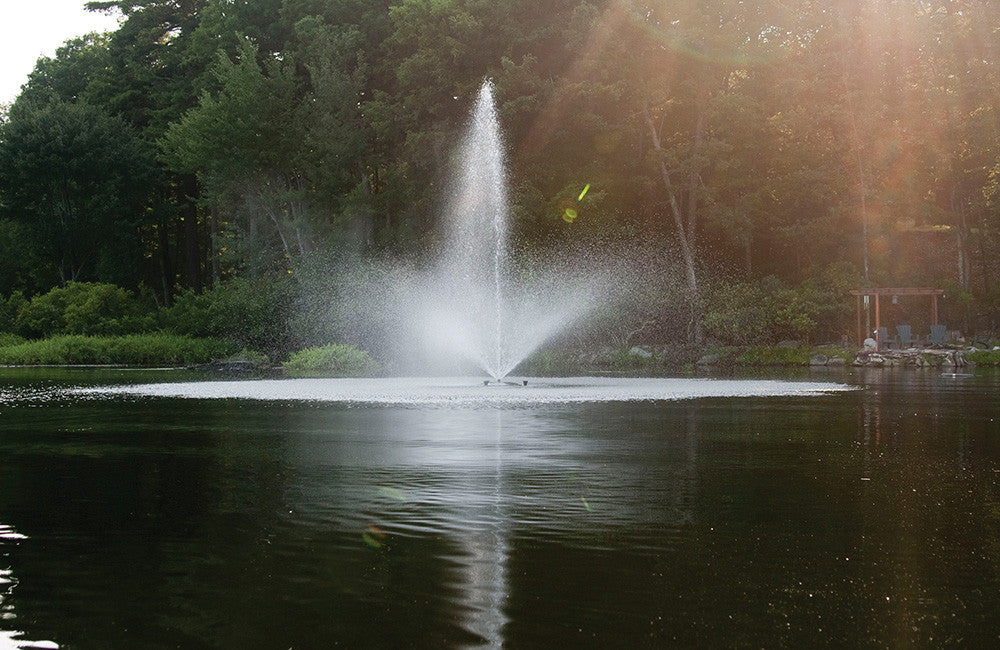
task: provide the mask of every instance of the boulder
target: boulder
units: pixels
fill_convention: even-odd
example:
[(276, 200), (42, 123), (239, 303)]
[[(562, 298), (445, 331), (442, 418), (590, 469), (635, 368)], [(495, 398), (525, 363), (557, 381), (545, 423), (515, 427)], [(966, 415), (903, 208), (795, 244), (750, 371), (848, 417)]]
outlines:
[(720, 360), (720, 356), (717, 354), (708, 354), (704, 355), (697, 360), (696, 365), (701, 366), (706, 366), (717, 365)]
[(830, 359), (827, 355), (821, 354), (814, 354), (810, 359), (810, 366), (824, 366), (828, 365)]

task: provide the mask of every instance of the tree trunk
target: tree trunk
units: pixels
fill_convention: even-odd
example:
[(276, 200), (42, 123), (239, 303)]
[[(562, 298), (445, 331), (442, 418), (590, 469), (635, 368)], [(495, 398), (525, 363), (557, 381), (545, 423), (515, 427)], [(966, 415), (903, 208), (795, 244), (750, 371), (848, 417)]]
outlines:
[[(862, 134), (858, 121), (858, 110), (852, 90), (852, 69), (851, 52), (845, 44), (840, 53), (841, 78), (843, 85), (844, 94), (850, 131), (850, 146), (853, 153), (857, 176), (856, 181), (861, 223), (861, 245), (863, 273), (866, 286), (869, 282), (870, 270), (869, 229), (869, 217), (867, 209), (868, 186), (863, 137), (867, 137), (869, 133)], [(842, 15), (840, 19), (843, 28), (848, 31), (853, 28)]]
[[(687, 235), (693, 249), (697, 238), (697, 227), (698, 189), (701, 182), (701, 178), (698, 165), (692, 165), (689, 175), (688, 188)], [(696, 122), (692, 146), (692, 156), (696, 159), (701, 153), (704, 132), (705, 110), (705, 101), (699, 96)]]
[(166, 222), (161, 219), (157, 229), (158, 231), (159, 249), (158, 253), (161, 281), (161, 288), (163, 292), (164, 300), (164, 304), (169, 307), (172, 302), (171, 292), (174, 282), (173, 270), (170, 257), (169, 232)]
[(218, 286), (220, 279), (220, 275), (218, 253), (217, 249), (219, 236), (218, 225), (218, 211), (216, 207), (212, 207), (210, 214), (210, 244), (209, 242), (211, 277), (213, 287)]
[[(703, 341), (702, 322), (702, 307), (695, 262), (694, 245), (691, 234), (685, 226), (685, 220), (680, 207), (669, 171), (662, 159), (659, 163), (661, 178), (666, 190), (685, 266), (685, 272), (689, 293), (689, 302), (691, 306), (691, 320), (689, 324), (689, 341), (698, 344)], [(654, 149), (658, 152), (663, 152), (658, 133), (648, 110), (648, 106), (644, 104), (642, 110)], [(693, 221), (689, 221), (689, 225), (693, 230), (694, 225)]]
[(957, 249), (958, 281), (963, 288), (969, 289), (971, 284), (970, 262), (968, 250), (968, 225), (966, 215), (966, 209), (964, 205), (958, 207), (959, 223), (956, 229)]
[(194, 202), (194, 198), (197, 194), (196, 179), (192, 176), (188, 176), (183, 183), (184, 195), (180, 198), (184, 203), (182, 222), (183, 222), (183, 232), (185, 271), (185, 284), (200, 293), (201, 289), (200, 258), (200, 249), (197, 207)]
[(745, 259), (745, 269), (748, 276), (751, 276), (752, 270), (752, 244), (753, 238), (750, 232), (745, 233), (743, 238)]

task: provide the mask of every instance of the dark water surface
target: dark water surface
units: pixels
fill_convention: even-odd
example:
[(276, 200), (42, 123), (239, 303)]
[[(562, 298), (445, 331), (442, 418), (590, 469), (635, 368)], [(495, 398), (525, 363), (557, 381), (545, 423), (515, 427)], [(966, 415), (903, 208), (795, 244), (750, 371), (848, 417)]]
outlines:
[(974, 648), (1000, 645), (1000, 376), (988, 373), (960, 379), (910, 371), (801, 377), (857, 385), (859, 390), (814, 395), (607, 402), (378, 404), (79, 394), (63, 387), (198, 379), (181, 373), (101, 370), (0, 369), (0, 649), (21, 647), (29, 639), (64, 648), (569, 647), (929, 647), (961, 642)]

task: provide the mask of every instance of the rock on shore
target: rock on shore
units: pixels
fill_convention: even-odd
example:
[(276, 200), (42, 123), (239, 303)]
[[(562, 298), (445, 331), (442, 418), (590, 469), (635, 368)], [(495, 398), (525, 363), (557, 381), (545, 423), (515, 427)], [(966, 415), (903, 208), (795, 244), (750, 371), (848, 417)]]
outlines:
[(934, 349), (926, 349), (912, 348), (904, 350), (885, 350), (877, 352), (866, 347), (858, 353), (853, 363), (854, 366), (863, 367), (932, 367), (955, 368), (967, 367), (973, 364), (965, 359), (961, 350)]

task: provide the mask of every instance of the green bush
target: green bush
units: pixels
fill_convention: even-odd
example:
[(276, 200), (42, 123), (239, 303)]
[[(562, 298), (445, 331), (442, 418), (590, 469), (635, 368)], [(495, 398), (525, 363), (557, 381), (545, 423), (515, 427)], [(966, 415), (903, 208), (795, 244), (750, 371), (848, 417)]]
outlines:
[(243, 362), (248, 363), (258, 368), (265, 368), (270, 366), (270, 358), (266, 355), (254, 350), (246, 348), (241, 349), (219, 360), (222, 363), (234, 363)]
[(797, 340), (808, 340), (814, 333), (817, 325), (816, 318), (820, 312), (820, 291), (813, 283), (805, 283), (794, 289), (788, 289), (776, 277), (770, 276), (758, 281), (723, 283), (713, 288), (709, 293), (710, 301), (703, 320), (707, 334), (725, 345), (760, 345), (788, 339)]
[(584, 366), (579, 356), (567, 350), (549, 349), (541, 349), (536, 351), (515, 368), (516, 373), (537, 376), (568, 376), (580, 374)]
[(288, 334), (287, 321), (292, 288), (289, 283), (278, 280), (261, 280), (253, 282), (243, 279), (237, 279), (198, 294), (192, 290), (185, 290), (176, 297), (173, 305), (162, 313), (162, 325), (171, 332), (187, 336), (223, 338), (239, 342), (241, 346), (262, 351), (276, 351), (282, 353), (287, 349)]
[(120, 335), (150, 329), (154, 326), (151, 309), (147, 308), (129, 291), (111, 284), (70, 282), (65, 286), (56, 288), (21, 305), (16, 320), (16, 328), (23, 334), (34, 337), (48, 337), (61, 334), (101, 335)]
[(799, 365), (808, 365), (810, 361), (810, 350), (806, 348), (751, 347), (739, 354), (736, 360), (738, 365), (749, 366), (776, 366)]
[(294, 353), (290, 356), (289, 360), (283, 364), (286, 371), (293, 376), (312, 376), (355, 377), (372, 376), (378, 369), (378, 365), (367, 352), (348, 345), (331, 344), (325, 346), (308, 348)]
[(157, 365), (186, 365), (206, 362), (231, 354), (234, 344), (224, 341), (163, 334), (139, 334), (117, 337), (104, 337), (77, 335), (63, 335), (41, 340), (29, 341), (6, 347), (0, 347), (0, 365), (47, 365), (108, 364), (148, 366)]
[(0, 332), (0, 348), (7, 347), (20, 344), (25, 342), (24, 338), (12, 333), (6, 332)]
[(0, 295), (0, 331), (7, 332), (11, 332), (15, 329), (18, 314), (27, 300), (22, 292), (18, 291), (14, 291), (9, 298), (5, 299)]
[(706, 333), (724, 345), (742, 346), (763, 345), (784, 340), (809, 341), (814, 339), (837, 340), (854, 332), (854, 297), (849, 294), (849, 290), (863, 285), (860, 275), (851, 263), (842, 262), (811, 270), (809, 279), (789, 288), (773, 275), (754, 281), (720, 282), (706, 291), (707, 305), (703, 322)]

